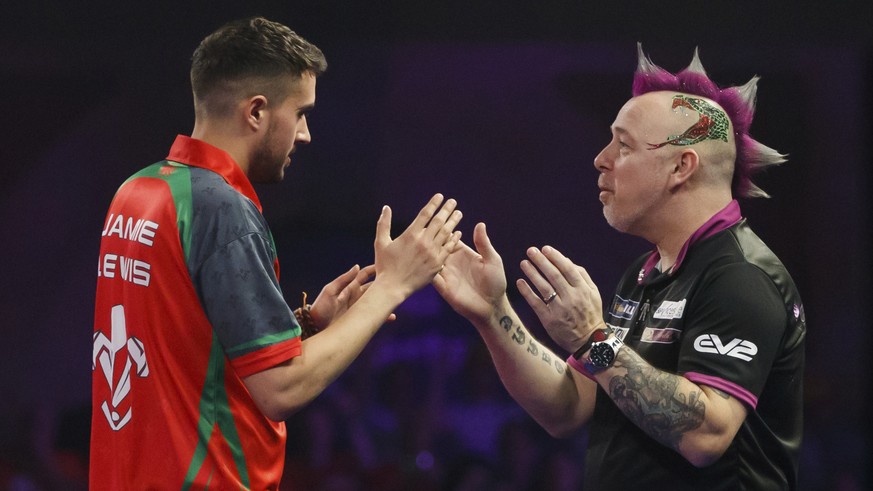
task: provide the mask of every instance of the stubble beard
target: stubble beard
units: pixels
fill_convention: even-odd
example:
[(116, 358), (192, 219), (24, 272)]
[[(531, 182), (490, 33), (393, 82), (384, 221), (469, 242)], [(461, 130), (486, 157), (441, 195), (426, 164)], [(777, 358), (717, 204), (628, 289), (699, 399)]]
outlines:
[(268, 131), (261, 143), (253, 153), (249, 169), (249, 178), (252, 182), (261, 183), (274, 183), (281, 182), (284, 177), (285, 160), (288, 156), (287, 154), (277, 155), (276, 152), (271, 151), (271, 146), (272, 132)]

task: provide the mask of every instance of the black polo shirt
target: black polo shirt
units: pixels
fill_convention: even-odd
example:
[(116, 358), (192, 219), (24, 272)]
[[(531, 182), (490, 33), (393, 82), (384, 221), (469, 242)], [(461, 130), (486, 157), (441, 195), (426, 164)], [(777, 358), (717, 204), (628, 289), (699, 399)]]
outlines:
[(774, 253), (759, 239), (743, 219), (730, 226), (690, 245), (678, 267), (669, 274), (650, 270), (651, 255), (642, 256), (630, 266), (619, 285), (611, 305), (605, 308), (605, 321), (617, 329), (625, 343), (658, 369), (682, 375), (697, 384), (715, 387), (734, 396), (747, 406), (748, 415), (731, 445), (718, 461), (704, 468), (696, 468), (675, 451), (656, 442), (622, 414), (602, 388), (598, 388), (586, 461), (585, 490), (758, 490), (795, 489), (802, 429), (802, 373), (804, 364), (805, 320), (802, 303), (791, 277)]

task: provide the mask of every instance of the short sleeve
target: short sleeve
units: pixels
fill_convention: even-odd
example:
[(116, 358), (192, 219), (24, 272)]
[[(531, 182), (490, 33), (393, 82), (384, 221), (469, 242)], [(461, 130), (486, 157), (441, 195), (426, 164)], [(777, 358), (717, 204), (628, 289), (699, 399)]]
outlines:
[(711, 272), (700, 286), (696, 300), (689, 306), (677, 370), (690, 380), (720, 389), (755, 407), (781, 344), (787, 321), (787, 314), (781, 296), (769, 276), (751, 263), (739, 263), (726, 266)]
[[(284, 345), (300, 336), (301, 330), (283, 296), (273, 267), (274, 257), (269, 238), (257, 233), (249, 233), (217, 249), (201, 266), (199, 271), (201, 296), (205, 311), (231, 363), (244, 356), (251, 361), (253, 353), (274, 346)], [(277, 363), (289, 358), (286, 348), (276, 353), (284, 352)], [(264, 359), (262, 355), (254, 358)]]

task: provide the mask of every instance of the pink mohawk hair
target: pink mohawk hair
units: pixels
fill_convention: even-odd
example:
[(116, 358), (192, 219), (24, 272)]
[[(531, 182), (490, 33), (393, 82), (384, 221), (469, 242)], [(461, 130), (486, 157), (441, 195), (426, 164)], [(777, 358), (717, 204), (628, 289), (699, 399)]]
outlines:
[(637, 43), (638, 65), (634, 76), (632, 93), (634, 97), (650, 92), (659, 91), (672, 91), (691, 94), (711, 99), (720, 105), (725, 111), (732, 123), (736, 147), (736, 159), (732, 187), (734, 194), (744, 198), (769, 197), (769, 195), (751, 181), (751, 175), (765, 168), (785, 162), (786, 156), (752, 138), (748, 132), (755, 113), (758, 76), (754, 76), (750, 81), (741, 86), (730, 87), (722, 89), (709, 79), (700, 61), (697, 48), (689, 66), (675, 75), (654, 64), (643, 51), (641, 43)]

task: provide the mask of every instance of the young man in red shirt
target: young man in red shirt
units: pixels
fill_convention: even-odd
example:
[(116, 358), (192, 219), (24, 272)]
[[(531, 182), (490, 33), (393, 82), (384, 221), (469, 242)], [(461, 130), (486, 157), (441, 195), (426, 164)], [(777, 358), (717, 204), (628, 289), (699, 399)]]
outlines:
[[(282, 297), (275, 246), (251, 182), (280, 182), (297, 146), (311, 142), (306, 115), (315, 105), (316, 78), (327, 68), (322, 52), (283, 25), (258, 17), (228, 24), (204, 39), (193, 55), (191, 74), (196, 119), (191, 137), (178, 135), (166, 159), (137, 172), (120, 187), (109, 208), (101, 243), (93, 341), (93, 402), (90, 489), (276, 489), (281, 479), (286, 437), (283, 420), (317, 396), (352, 362), (392, 312), (409, 295), (432, 280), (460, 238), (454, 229), (461, 217), (455, 202), (436, 194), (399, 238), (390, 238), (391, 209), (384, 207), (376, 225), (375, 265), (353, 269), (328, 284), (299, 322)], [(303, 340), (300, 322), (313, 324), (322, 331)]]

